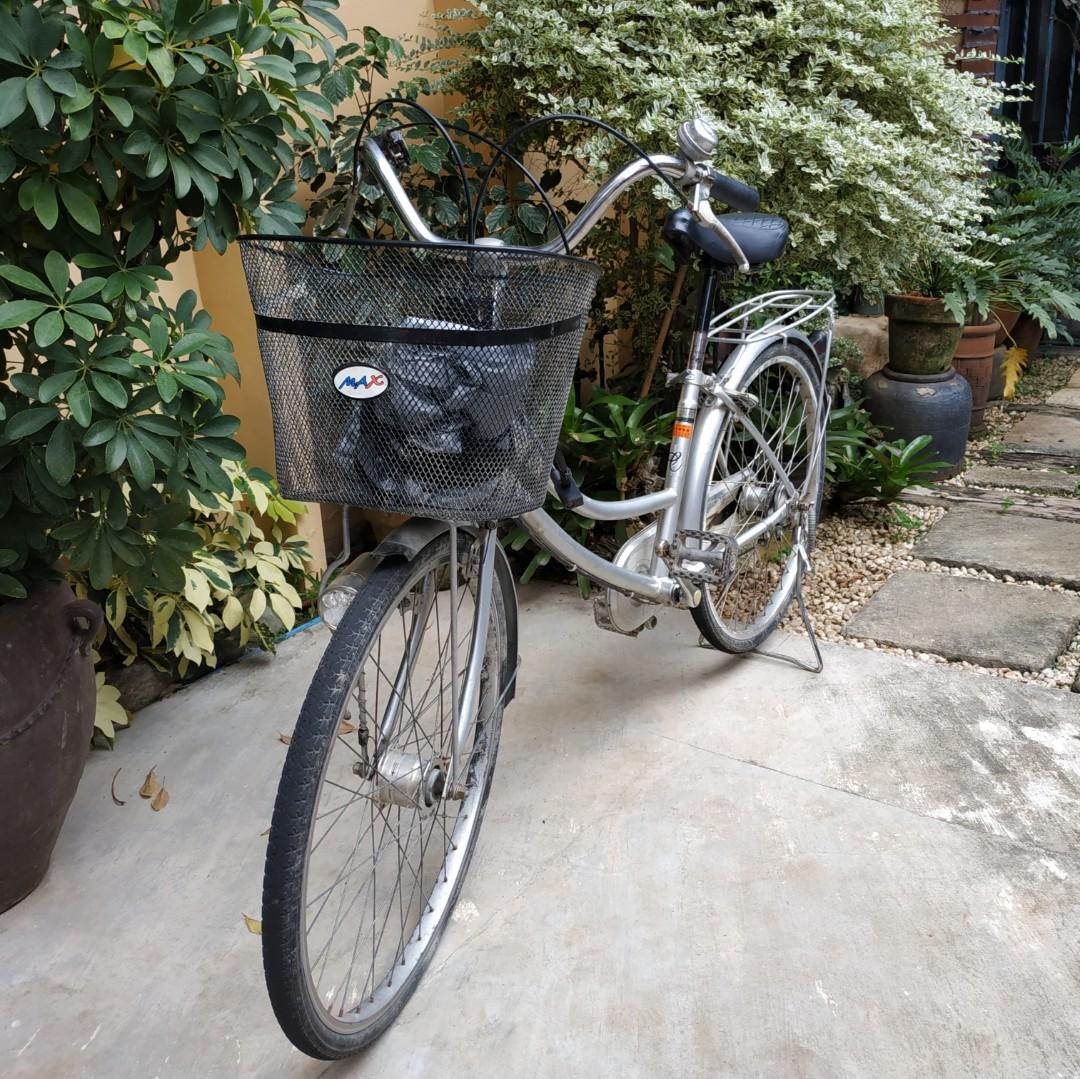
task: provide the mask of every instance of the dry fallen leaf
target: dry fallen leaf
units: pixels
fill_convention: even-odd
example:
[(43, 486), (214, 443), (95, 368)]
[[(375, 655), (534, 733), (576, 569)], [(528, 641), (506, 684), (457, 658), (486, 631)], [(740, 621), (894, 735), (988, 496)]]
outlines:
[(124, 806), (127, 802), (118, 798), (115, 789), (115, 784), (116, 780), (119, 775), (122, 768), (118, 768), (114, 774), (111, 786), (111, 794), (113, 803), (118, 806)]
[(156, 774), (155, 768), (151, 768), (138, 792), (140, 797), (147, 799), (153, 799), (159, 790), (161, 786)]
[(346, 735), (354, 732), (358, 729), (356, 725), (345, 720), (342, 720), (339, 727), (338, 734), (341, 735)]
[(242, 916), (247, 929), (253, 934), (258, 935), (262, 935), (262, 924), (260, 920), (251, 917), (244, 913)]
[(169, 794), (165, 787), (161, 786), (157, 793), (151, 801), (151, 809), (156, 812), (161, 810), (169, 803)]
[(280, 732), (278, 737), (280, 742), (286, 745), (291, 744), (292, 736)]

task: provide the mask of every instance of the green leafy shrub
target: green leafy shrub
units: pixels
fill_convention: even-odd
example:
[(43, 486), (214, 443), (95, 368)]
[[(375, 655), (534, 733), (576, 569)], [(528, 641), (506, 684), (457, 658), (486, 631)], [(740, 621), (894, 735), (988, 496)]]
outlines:
[[(190, 495), (189, 507), (198, 544), (182, 570), (178, 588), (168, 590), (135, 584), (130, 578), (118, 579), (105, 591), (95, 589), (87, 574), (74, 575), (78, 592), (102, 603), (106, 615), (101, 657), (107, 662), (128, 665), (140, 657), (160, 670), (174, 670), (182, 678), (194, 667), (216, 667), (223, 637), (230, 637), (238, 651), (252, 644), (271, 649), (280, 630), (267, 619), (291, 630), (303, 603), (300, 592), (307, 580), (303, 567), (308, 554), (304, 539), (285, 535), (280, 525), (294, 523), (302, 505), (282, 498), (271, 476), (257, 469), (245, 469), (229, 461), (224, 467), (230, 480), (229, 494)], [(269, 535), (259, 523), (259, 517), (270, 521)]]
[[(55, 0), (12, 0), (0, 13), (0, 344), (6, 351), (6, 377), (0, 389), (0, 594), (20, 598), (29, 584), (62, 561), (97, 591), (125, 587), (130, 594), (172, 595), (186, 588), (186, 568), (205, 544), (190, 510), (234, 489), (226, 463), (244, 455), (232, 437), (238, 421), (222, 413), (222, 377), (238, 375), (231, 348), (188, 292), (172, 309), (158, 291), (183, 249), (211, 244), (220, 251), (240, 230), (295, 231), (304, 213), (292, 200), (294, 145), (328, 135), (315, 113), (332, 111), (315, 86), (330, 68), (333, 52), (316, 23), (345, 32), (332, 13), (336, 0), (216, 3), (206, 0), (89, 0), (69, 5)], [(201, 645), (187, 649), (189, 663), (204, 654)]]
[(925, 434), (908, 442), (902, 439), (888, 441), (873, 424), (868, 412), (856, 401), (833, 409), (830, 414), (827, 435), (825, 463), (825, 478), (832, 502), (841, 504), (866, 499), (888, 502), (896, 498), (902, 491), (943, 466), (930, 448), (931, 438)]
[[(945, 63), (946, 47), (936, 0), (727, 0), (706, 6), (687, 0), (636, 0), (616, 5), (597, 5), (584, 0), (543, 0), (525, 5), (507, 0), (477, 0), (476, 21), (459, 30), (451, 22), (441, 42), (465, 57), (442, 64), (443, 86), (464, 96), (463, 114), (475, 125), (506, 133), (523, 120), (550, 111), (582, 112), (612, 123), (648, 149), (670, 151), (679, 121), (704, 114), (721, 134), (716, 166), (761, 188), (765, 207), (792, 221), (790, 265), (826, 271), (843, 286), (885, 287), (895, 282), (912, 250), (951, 251), (983, 207), (985, 138), (1002, 128), (990, 112), (1000, 100), (999, 90)], [(608, 271), (600, 287), (600, 302), (622, 295), (613, 323), (635, 327), (635, 353), (645, 355), (670, 286), (656, 227), (662, 212), (648, 192), (628, 198), (631, 231), (643, 234), (639, 244), (612, 219), (595, 232), (595, 252)], [(572, 127), (559, 131), (575, 188), (581, 171), (594, 180), (608, 174), (624, 155), (609, 140)]]
[(832, 339), (830, 354), (830, 368), (842, 367), (849, 371), (857, 371), (864, 360), (864, 352), (860, 345), (851, 338), (837, 336)]
[(984, 222), (983, 233), (977, 235), (967, 252), (977, 264), (962, 277), (951, 299), (955, 309), (965, 302), (976, 307), (985, 318), (991, 305), (1016, 307), (1034, 318), (1051, 338), (1058, 334), (1057, 319), (1080, 319), (1080, 176), (1067, 164), (1080, 153), (1080, 139), (1045, 147), (1041, 157), (1035, 157), (1027, 141), (1020, 137), (1004, 140), (1001, 167), (991, 177), (991, 209)]

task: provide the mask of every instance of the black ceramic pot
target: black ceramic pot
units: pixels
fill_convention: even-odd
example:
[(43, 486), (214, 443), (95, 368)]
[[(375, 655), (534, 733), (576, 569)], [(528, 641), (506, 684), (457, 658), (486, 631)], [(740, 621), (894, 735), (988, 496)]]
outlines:
[(98, 606), (77, 599), (66, 582), (39, 583), (26, 600), (0, 605), (0, 911), (6, 910), (29, 894), (43, 879), (58, 835), (82, 773), (92, 734), (96, 700), (95, 679), (90, 647), (103, 618)]
[(909, 441), (922, 435), (931, 435), (931, 451), (947, 464), (935, 473), (926, 475), (924, 479), (940, 479), (955, 475), (962, 469), (971, 420), (972, 394), (969, 382), (953, 370), (934, 375), (912, 376), (898, 373), (887, 367), (863, 382), (864, 405), (875, 423), (887, 429), (887, 439), (902, 438)]

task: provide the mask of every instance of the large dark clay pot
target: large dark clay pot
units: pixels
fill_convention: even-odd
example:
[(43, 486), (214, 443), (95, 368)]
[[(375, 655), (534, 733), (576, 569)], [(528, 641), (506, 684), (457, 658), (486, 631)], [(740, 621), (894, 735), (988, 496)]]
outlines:
[(895, 372), (888, 366), (863, 382), (864, 404), (875, 423), (887, 428), (886, 437), (891, 440), (901, 438), (910, 441), (922, 435), (931, 435), (931, 452), (947, 464), (934, 473), (925, 475), (921, 479), (941, 479), (956, 475), (963, 467), (965, 450), (971, 418), (972, 394), (968, 382), (953, 370), (930, 376), (910, 376)]
[(970, 324), (965, 326), (953, 360), (953, 368), (970, 383), (972, 394), (972, 410), (970, 434), (979, 434), (985, 430), (985, 410), (992, 381), (994, 342), (998, 327), (996, 321), (983, 324)]
[(90, 646), (101, 623), (101, 611), (95, 604), (78, 600), (66, 582), (37, 584), (26, 600), (0, 605), (0, 911), (6, 910), (29, 894), (43, 879), (60, 829), (82, 773), (92, 734), (96, 699), (95, 680)]
[(1015, 325), (1012, 334), (1016, 346), (1026, 351), (1029, 365), (1037, 358), (1039, 345), (1042, 337), (1042, 328), (1036, 320), (1029, 315), (1023, 314)]
[(948, 371), (962, 333), (962, 326), (946, 311), (942, 300), (918, 296), (890, 295), (885, 297), (885, 311), (888, 317), (889, 349), (889, 367), (895, 372), (914, 375), (937, 374)]
[(1020, 316), (1021, 312), (1019, 308), (1008, 306), (993, 306), (991, 310), (991, 314), (997, 323), (994, 345), (998, 347), (1007, 343)]

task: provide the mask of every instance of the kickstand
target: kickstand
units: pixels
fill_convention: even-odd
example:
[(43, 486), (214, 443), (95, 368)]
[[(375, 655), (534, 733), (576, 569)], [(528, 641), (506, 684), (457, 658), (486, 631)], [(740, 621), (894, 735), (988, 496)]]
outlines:
[(823, 671), (823, 659), (815, 632), (806, 606), (802, 588), (802, 573), (800, 572), (796, 585), (796, 597), (802, 621), (814, 654), (815, 662), (811, 664), (797, 657), (783, 653), (765, 650), (760, 648), (754, 650), (753, 654), (788, 662), (810, 673), (818, 674)]
[[(810, 673), (818, 674), (823, 671), (824, 664), (817, 637), (805, 603), (802, 586), (805, 573), (811, 570), (809, 559), (804, 550), (800, 547), (800, 565), (795, 587), (795, 592), (800, 614), (814, 655), (814, 663), (810, 663), (791, 655), (758, 648), (744, 654), (761, 656), (787, 662)], [(702, 644), (707, 644), (703, 637)]]

